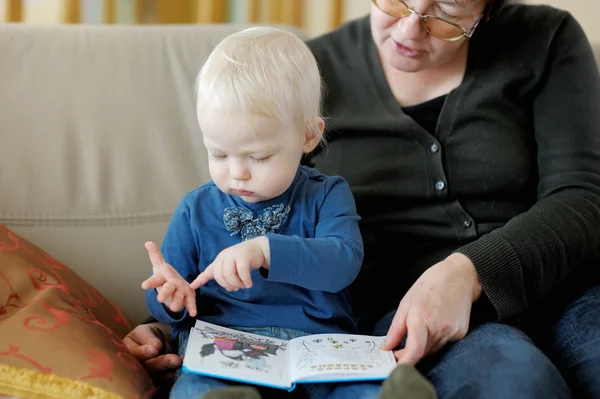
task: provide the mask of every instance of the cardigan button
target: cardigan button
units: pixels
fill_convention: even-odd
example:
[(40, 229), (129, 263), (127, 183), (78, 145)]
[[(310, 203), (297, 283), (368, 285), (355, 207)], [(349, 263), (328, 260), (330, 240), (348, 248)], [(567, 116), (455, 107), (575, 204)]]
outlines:
[(431, 143), (430, 149), (432, 153), (436, 153), (438, 152), (440, 148), (438, 144), (437, 143), (433, 143), (432, 145)]
[(445, 189), (446, 185), (444, 181), (441, 180), (435, 183), (435, 188), (437, 191), (441, 191)]

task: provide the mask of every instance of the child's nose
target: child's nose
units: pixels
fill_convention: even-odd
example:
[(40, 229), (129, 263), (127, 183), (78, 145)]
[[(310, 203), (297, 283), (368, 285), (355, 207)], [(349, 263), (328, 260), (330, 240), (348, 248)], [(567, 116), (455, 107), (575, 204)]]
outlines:
[(242, 163), (236, 163), (233, 165), (231, 165), (230, 170), (230, 177), (235, 180), (249, 180), (251, 176), (249, 169)]

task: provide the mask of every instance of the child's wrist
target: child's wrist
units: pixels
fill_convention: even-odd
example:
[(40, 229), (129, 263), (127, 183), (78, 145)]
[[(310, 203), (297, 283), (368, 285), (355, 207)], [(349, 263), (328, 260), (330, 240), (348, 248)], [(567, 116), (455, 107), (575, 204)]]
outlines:
[(260, 266), (263, 267), (263, 268), (269, 270), (270, 266), (270, 246), (268, 238), (265, 236), (261, 236), (256, 238), (259, 247), (261, 252), (262, 252), (262, 256), (264, 260), (263, 265)]

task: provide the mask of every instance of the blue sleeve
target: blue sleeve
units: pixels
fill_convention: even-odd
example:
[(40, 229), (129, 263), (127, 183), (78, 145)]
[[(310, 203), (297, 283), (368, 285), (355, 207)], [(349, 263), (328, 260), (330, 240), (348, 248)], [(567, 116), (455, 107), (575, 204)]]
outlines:
[(328, 178), (332, 183), (327, 185), (321, 206), (318, 212), (315, 238), (301, 238), (297, 236), (288, 236), (273, 234), (268, 235), (270, 247), (270, 268), (267, 279), (271, 281), (293, 284), (308, 289), (329, 292), (339, 292), (351, 284), (359, 273), (363, 258), (363, 245), (358, 223), (360, 219), (356, 211), (355, 203), (348, 184), (342, 178)]
[[(198, 274), (198, 268), (199, 252), (191, 225), (190, 214), (190, 210), (186, 195), (175, 211), (170, 222), (161, 246), (161, 251), (165, 261), (175, 268), (186, 281), (191, 282)], [(179, 323), (188, 317), (187, 309), (177, 314), (167, 311), (161, 303), (157, 299), (157, 293), (155, 289), (146, 290), (146, 303), (150, 312), (158, 321), (169, 324)]]

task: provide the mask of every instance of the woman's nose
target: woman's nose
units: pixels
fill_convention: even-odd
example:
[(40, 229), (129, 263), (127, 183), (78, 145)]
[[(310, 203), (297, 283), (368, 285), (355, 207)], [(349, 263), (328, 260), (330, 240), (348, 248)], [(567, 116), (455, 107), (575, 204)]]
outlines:
[(407, 40), (413, 40), (420, 39), (426, 36), (427, 34), (426, 30), (424, 29), (421, 17), (411, 12), (408, 16), (398, 19), (396, 23), (395, 28), (398, 33), (394, 38), (396, 41)]

